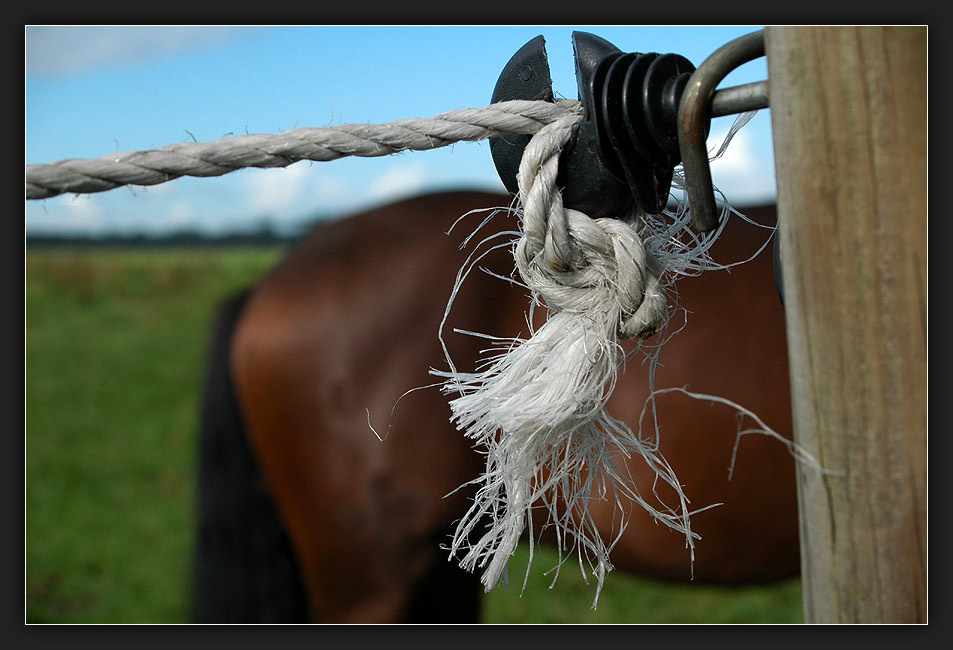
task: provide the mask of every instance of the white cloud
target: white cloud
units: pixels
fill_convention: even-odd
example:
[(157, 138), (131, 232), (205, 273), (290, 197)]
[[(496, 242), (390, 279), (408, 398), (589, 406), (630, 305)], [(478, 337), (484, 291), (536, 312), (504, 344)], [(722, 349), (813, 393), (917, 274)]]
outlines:
[(25, 226), (29, 232), (51, 232), (64, 231), (81, 234), (94, 234), (100, 232), (107, 224), (107, 219), (98, 198), (88, 195), (62, 195), (39, 201), (26, 201)]
[(328, 168), (324, 167), (324, 173), (313, 174), (311, 191), (313, 201), (322, 212), (338, 212), (344, 209), (349, 209), (357, 202), (354, 189), (342, 176), (327, 173)]
[(282, 168), (251, 170), (255, 173), (246, 174), (244, 179), (249, 195), (246, 204), (249, 211), (255, 213), (279, 214), (291, 210), (300, 205), (306, 185), (310, 180), (310, 167), (305, 162)]
[(421, 160), (398, 159), (361, 159), (354, 165), (299, 162), (284, 168), (251, 170), (242, 177), (242, 190), (245, 197), (237, 212), (259, 217), (264, 217), (275, 223), (290, 223), (317, 215), (335, 216), (423, 192), (433, 184), (426, 166)]
[(62, 203), (71, 213), (72, 218), (78, 222), (83, 223), (97, 223), (101, 221), (103, 216), (100, 202), (88, 195), (72, 195), (63, 197)]
[(238, 27), (139, 26), (25, 26), (25, 73), (30, 74), (71, 74), (102, 66), (143, 61), (180, 51), (218, 45), (246, 29)]
[(173, 205), (170, 211), (169, 218), (169, 226), (174, 230), (182, 230), (189, 229), (194, 226), (195, 222), (194, 217), (194, 211), (189, 203), (182, 201), (176, 201)]
[[(742, 128), (732, 139), (723, 155), (710, 163), (713, 184), (725, 194), (729, 202), (735, 205), (765, 202), (774, 200), (775, 191), (774, 164), (769, 152), (767, 159), (756, 150), (754, 134)], [(711, 133), (708, 142), (709, 150), (712, 154), (720, 148), (727, 134), (727, 130)]]
[(309, 219), (318, 214), (327, 215), (340, 214), (367, 205), (369, 191), (365, 188), (355, 187), (353, 181), (338, 173), (328, 164), (300, 161), (283, 168), (249, 170), (241, 175), (243, 197), (235, 212), (247, 215), (251, 218), (266, 218), (274, 224), (293, 224), (302, 219)]
[(379, 176), (371, 182), (369, 193), (372, 199), (380, 202), (398, 199), (421, 192), (428, 179), (426, 167), (418, 160), (411, 161), (397, 161), (391, 165)]

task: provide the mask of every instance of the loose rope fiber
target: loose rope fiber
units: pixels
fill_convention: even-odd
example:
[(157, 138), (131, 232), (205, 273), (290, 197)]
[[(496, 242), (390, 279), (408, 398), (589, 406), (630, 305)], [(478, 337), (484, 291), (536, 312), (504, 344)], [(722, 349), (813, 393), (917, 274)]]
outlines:
[[(127, 185), (155, 185), (183, 176), (211, 177), (250, 167), (283, 167), (299, 161), (329, 161), (348, 156), (374, 157), (514, 134), (532, 136), (520, 163), (517, 215), (522, 229), (510, 243), (521, 282), (531, 293), (528, 324), (536, 307), (546, 309), (548, 320), (527, 339), (503, 339), (467, 331), (491, 341), (490, 355), (472, 372), (457, 371), (443, 341), (443, 322), (439, 334), (450, 370), (431, 370), (451, 399), (452, 421), (486, 458), (486, 472), (468, 483), (479, 486), (470, 509), (457, 525), (449, 550), (466, 570), (485, 569), (482, 580), (487, 591), (507, 579), (507, 564), (525, 530), (531, 531), (554, 527), (562, 566), (569, 553), (577, 555), (584, 578), (586, 564), (597, 581), (594, 608), (611, 563), (608, 554), (626, 526), (632, 504), (638, 504), (663, 524), (683, 534), (693, 559), (695, 534), (691, 529), (689, 503), (673, 470), (658, 451), (657, 431), (643, 436), (642, 419), (655, 420), (654, 373), (670, 317), (675, 279), (727, 266), (715, 263), (707, 252), (724, 227), (730, 208), (725, 200), (718, 228), (706, 234), (694, 233), (685, 203), (657, 214), (631, 213), (596, 219), (564, 206), (556, 183), (559, 155), (583, 116), (582, 103), (568, 99), (554, 102), (517, 100), (378, 125), (360, 124), (290, 130), (279, 135), (243, 135), (209, 143), (187, 143), (87, 160), (72, 159), (25, 167), (25, 194), (28, 201), (70, 193), (95, 193)], [(637, 432), (610, 415), (606, 406), (620, 367), (638, 352), (644, 353), (651, 389)], [(636, 456), (675, 491), (677, 503), (648, 502), (637, 490), (624, 460)], [(599, 531), (588, 509), (592, 498), (615, 503), (619, 516), (612, 531)], [(445, 313), (444, 324), (459, 286), (483, 255), (472, 255), (460, 271)], [(754, 113), (738, 117), (716, 157), (721, 155), (734, 134)], [(644, 338), (657, 333), (661, 339), (651, 351), (642, 346)], [(636, 350), (625, 354), (620, 342), (634, 338)], [(676, 168), (673, 185), (684, 190), (684, 177)], [(534, 524), (533, 515), (545, 517), (541, 527)]]
[[(658, 450), (657, 426), (648, 434), (612, 417), (606, 408), (620, 367), (629, 358), (620, 342), (632, 338), (647, 358), (651, 390), (661, 342), (652, 353), (641, 348), (644, 338), (665, 329), (669, 320), (668, 292), (678, 278), (725, 266), (715, 263), (707, 252), (726, 224), (727, 202), (718, 229), (701, 236), (690, 228), (691, 217), (683, 205), (656, 215), (638, 212), (596, 219), (564, 206), (556, 182), (559, 156), (580, 116), (571, 114), (538, 130), (525, 149), (518, 173), (520, 231), (511, 245), (519, 276), (531, 295), (531, 310), (538, 306), (547, 311), (547, 320), (527, 338), (503, 339), (471, 332), (492, 342), (487, 356), (475, 372), (457, 371), (444, 345), (449, 371), (432, 370), (451, 399), (452, 422), (486, 457), (486, 472), (468, 484), (478, 486), (471, 507), (458, 524), (448, 550), (466, 570), (484, 569), (482, 581), (486, 590), (508, 582), (507, 565), (525, 531), (529, 531), (531, 559), (534, 530), (554, 528), (561, 563), (576, 554), (585, 579), (587, 565), (596, 582), (595, 608), (607, 573), (611, 571), (610, 550), (625, 528), (633, 503), (642, 507), (659, 522), (683, 534), (692, 561), (697, 534), (691, 531), (689, 502), (674, 471)], [(675, 504), (640, 495), (623, 459), (640, 457), (655, 475), (675, 491)], [(619, 524), (611, 531), (599, 531), (588, 506), (593, 499), (616, 504)], [(447, 309), (448, 313), (460, 284), (481, 257), (475, 256), (461, 271)], [(724, 152), (727, 141), (753, 114), (740, 117), (716, 157)], [(645, 405), (653, 422), (655, 402), (651, 394)], [(675, 172), (676, 187), (684, 182), (679, 169)]]
[(264, 168), (283, 167), (302, 160), (322, 162), (349, 156), (378, 157), (409, 150), (430, 150), (463, 141), (475, 141), (512, 134), (533, 135), (544, 126), (569, 115), (582, 115), (581, 103), (574, 100), (560, 100), (556, 102), (514, 100), (495, 104), (479, 109), (469, 108), (446, 112), (430, 118), (412, 118), (381, 124), (351, 124), (320, 128), (300, 128), (276, 135), (262, 134), (243, 135), (208, 143), (179, 143), (152, 150), (123, 153), (92, 159), (68, 159), (41, 165), (29, 164), (25, 166), (25, 198), (29, 200), (47, 198), (66, 193), (96, 193), (127, 185), (150, 186), (170, 181), (183, 176), (212, 177), (249, 167)]
[[(456, 396), (450, 404), (457, 427), (487, 453), (487, 468), (471, 508), (459, 523), (450, 548), (452, 555), (462, 552), (461, 566), (470, 570), (486, 566), (482, 580), (487, 591), (506, 579), (506, 566), (531, 518), (537, 501), (568, 551), (575, 549), (591, 563), (600, 590), (606, 572), (610, 570), (609, 551), (589, 513), (588, 501), (593, 493), (618, 501), (624, 489), (662, 521), (691, 538), (685, 499), (677, 480), (658, 455), (606, 412), (606, 404), (622, 355), (619, 340), (654, 333), (666, 315), (666, 300), (659, 288), (660, 265), (646, 249), (640, 231), (645, 227), (639, 213), (595, 220), (578, 211), (564, 208), (556, 183), (559, 155), (580, 116), (570, 115), (548, 125), (536, 133), (525, 150), (518, 173), (523, 232), (513, 249), (517, 270), (537, 301), (551, 311), (549, 319), (527, 340), (508, 342), (481, 373), (434, 372), (446, 379), (443, 392)], [(641, 455), (678, 493), (683, 503), (680, 512), (662, 513), (633, 492), (612, 454), (621, 451)], [(485, 518), (490, 522), (474, 543), (468, 538)], [(557, 509), (556, 491), (568, 504), (562, 515)]]

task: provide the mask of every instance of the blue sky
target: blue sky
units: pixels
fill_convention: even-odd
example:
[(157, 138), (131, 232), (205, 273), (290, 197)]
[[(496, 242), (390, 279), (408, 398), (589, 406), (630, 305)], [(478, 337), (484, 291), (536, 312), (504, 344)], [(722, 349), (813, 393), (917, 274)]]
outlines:
[[(526, 41), (543, 34), (557, 96), (577, 99), (571, 35), (575, 29), (599, 35), (626, 52), (675, 52), (697, 65), (720, 46), (761, 26), (714, 27), (574, 25), (570, 26), (256, 26), (151, 26), (89, 27), (27, 26), (25, 30), (25, 163), (47, 163), (66, 158), (90, 158), (193, 140), (210, 141), (245, 133), (277, 133), (294, 128), (356, 123), (379, 123), (489, 104), (493, 88), (506, 62)], [(210, 234), (257, 228), (266, 222), (280, 231), (320, 215), (335, 216), (421, 191), (461, 187), (502, 190), (486, 141), (380, 158), (348, 158), (324, 163), (299, 162), (282, 169), (246, 169), (216, 178), (182, 178), (152, 187), (125, 187), (85, 196), (68, 195), (24, 203), (26, 233), (156, 233), (185, 228)], [(769, 110), (763, 110), (737, 135), (725, 157), (712, 164), (713, 180), (735, 206), (775, 200), (775, 181)], [(767, 79), (766, 61), (763, 57), (734, 71), (720, 87)], [(734, 118), (714, 119), (709, 146), (719, 144)]]

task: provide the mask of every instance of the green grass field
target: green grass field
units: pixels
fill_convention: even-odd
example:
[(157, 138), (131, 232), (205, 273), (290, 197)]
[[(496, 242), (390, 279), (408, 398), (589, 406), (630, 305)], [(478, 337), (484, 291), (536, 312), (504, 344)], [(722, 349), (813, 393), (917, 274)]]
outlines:
[[(232, 249), (27, 251), (25, 261), (25, 620), (29, 623), (188, 623), (190, 563), (195, 527), (194, 486), (199, 405), (209, 327), (215, 305), (235, 290), (258, 279), (282, 255), (279, 249)], [(567, 565), (552, 590), (544, 571), (555, 564), (555, 554), (537, 551), (530, 583), (520, 596), (527, 555), (524, 547), (511, 564), (512, 586), (495, 590), (486, 597), (485, 623), (801, 623), (801, 582), (795, 579), (767, 586), (734, 588), (656, 582), (620, 573), (610, 573), (596, 611), (591, 606), (595, 587), (584, 583), (577, 569)]]

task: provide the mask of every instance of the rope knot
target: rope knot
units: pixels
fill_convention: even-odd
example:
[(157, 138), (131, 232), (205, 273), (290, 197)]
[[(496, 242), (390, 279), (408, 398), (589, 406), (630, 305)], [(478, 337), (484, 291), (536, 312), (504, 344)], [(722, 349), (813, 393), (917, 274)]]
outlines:
[[(687, 545), (694, 549), (687, 500), (673, 471), (658, 453), (654, 442), (634, 433), (627, 424), (611, 416), (606, 408), (621, 364), (627, 355), (619, 340), (647, 336), (666, 326), (668, 311), (665, 288), (675, 274), (687, 274), (706, 255), (708, 240), (691, 239), (696, 245), (682, 252), (685, 214), (669, 225), (660, 216), (637, 212), (617, 218), (594, 218), (565, 206), (557, 184), (558, 160), (581, 114), (558, 118), (539, 129), (523, 151), (518, 174), (521, 232), (513, 247), (514, 261), (524, 284), (533, 292), (532, 305), (543, 304), (550, 313), (538, 329), (531, 321), (529, 338), (491, 338), (494, 352), (472, 372), (459, 372), (448, 357), (450, 371), (431, 371), (445, 379), (441, 390), (455, 396), (450, 403), (453, 423), (486, 455), (486, 470), (474, 483), (480, 486), (466, 515), (458, 522), (450, 548), (451, 556), (461, 554), (460, 567), (470, 570), (485, 568), (482, 580), (487, 590), (507, 580), (507, 564), (526, 528), (555, 525), (562, 550), (585, 559), (597, 580), (596, 602), (606, 573), (611, 570), (609, 535), (600, 532), (589, 510), (590, 499), (615, 501), (622, 512), (627, 502), (638, 503), (659, 522), (685, 535)], [(619, 456), (639, 455), (659, 479), (674, 488), (679, 504), (655, 506), (641, 496), (617, 461)], [(616, 534), (627, 524), (623, 511)], [(472, 265), (458, 275), (458, 285)]]
[[(691, 214), (681, 208), (657, 214), (634, 213), (615, 218), (593, 218), (565, 206), (557, 184), (558, 160), (582, 114), (578, 113), (557, 118), (538, 130), (523, 151), (518, 173), (520, 233), (512, 247), (516, 268), (532, 294), (531, 308), (543, 303), (550, 313), (539, 328), (528, 317), (529, 337), (500, 337), (460, 331), (489, 339), (493, 342), (474, 372), (458, 371), (444, 345), (449, 371), (430, 371), (443, 379), (442, 390), (451, 396), (451, 420), (486, 456), (486, 471), (471, 483), (479, 486), (468, 511), (457, 524), (449, 550), (466, 570), (484, 569), (482, 581), (487, 591), (507, 579), (508, 560), (525, 532), (555, 527), (561, 554), (578, 554), (584, 576), (589, 568), (597, 582), (595, 608), (606, 572), (613, 570), (608, 553), (626, 526), (628, 505), (637, 503), (661, 523), (683, 534), (693, 558), (695, 534), (691, 529), (689, 502), (677, 477), (658, 449), (658, 438), (643, 438), (641, 415), (638, 434), (607, 411), (619, 369), (629, 355), (619, 340), (647, 336), (666, 328), (668, 319), (667, 289), (675, 279), (726, 266), (715, 265), (707, 252), (721, 228), (699, 237), (689, 229)], [(678, 503), (663, 503), (653, 486), (650, 500), (642, 495), (621, 458), (640, 457), (657, 479), (673, 488)], [(600, 531), (588, 507), (593, 499), (616, 504), (612, 532)], [(654, 370), (658, 363), (658, 348), (646, 354), (650, 392), (647, 402), (654, 411)], [(447, 311), (462, 281), (483, 255), (468, 260), (458, 275)], [(639, 340), (632, 351), (643, 349)]]
[(583, 213), (572, 209), (563, 209), (561, 216), (565, 223), (565, 237), (560, 241), (553, 234), (556, 229), (549, 229), (540, 248), (530, 236), (520, 239), (513, 254), (517, 267), (525, 283), (538, 294), (548, 307), (556, 312), (565, 311), (581, 314), (605, 313), (616, 328), (618, 337), (624, 339), (652, 335), (666, 314), (666, 300), (659, 286), (660, 263), (645, 247), (636, 222), (610, 218), (592, 219)]

